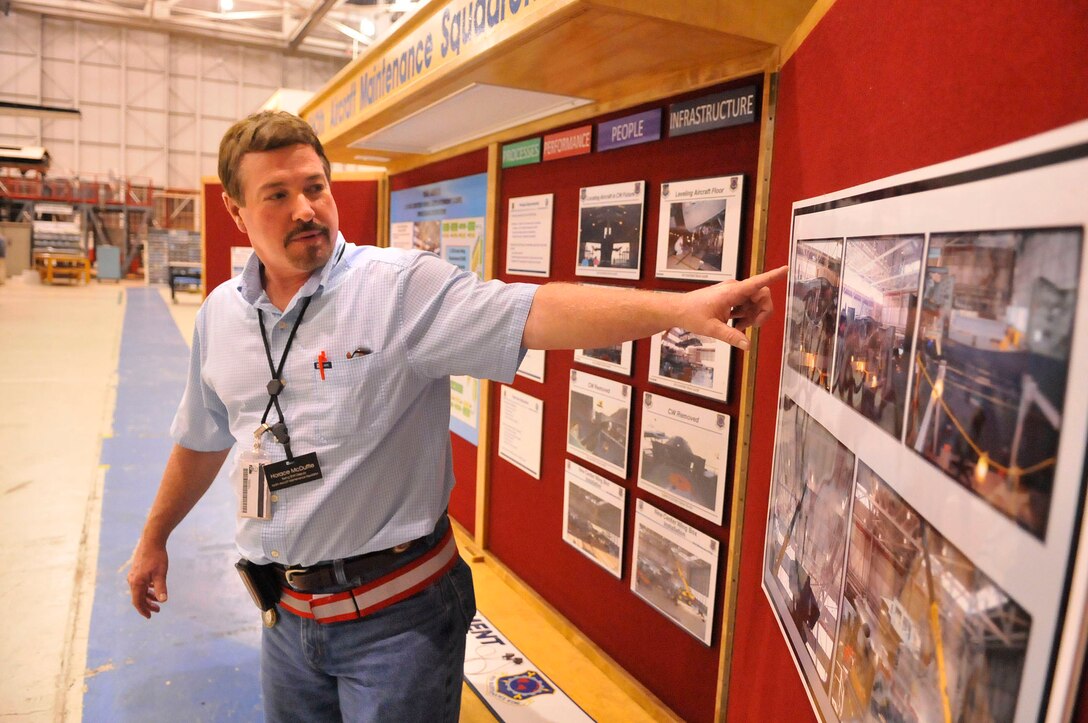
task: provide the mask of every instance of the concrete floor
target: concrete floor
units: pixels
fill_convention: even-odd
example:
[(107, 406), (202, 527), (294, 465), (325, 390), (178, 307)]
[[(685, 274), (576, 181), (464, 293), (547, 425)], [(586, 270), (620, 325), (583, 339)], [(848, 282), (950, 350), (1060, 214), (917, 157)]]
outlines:
[[(193, 720), (175, 710), (136, 711), (96, 694), (120, 668), (147, 673), (137, 653), (122, 661), (106, 656), (92, 643), (92, 669), (88, 669), (88, 641), (124, 639), (128, 618), (116, 622), (102, 611), (119, 605), (114, 593), (123, 585), (125, 566), (115, 549), (99, 553), (99, 541), (109, 539), (102, 529), (103, 490), (110, 470), (103, 458), (124, 467), (126, 450), (113, 439), (114, 410), (119, 382), (118, 367), (129, 287), (142, 292), (144, 285), (131, 282), (44, 286), (23, 275), (0, 286), (0, 397), (5, 412), (0, 419), (0, 456), (6, 463), (0, 476), (0, 546), (5, 564), (0, 567), (0, 600), (9, 617), (0, 634), (0, 646), (6, 651), (4, 675), (0, 677), (0, 717), (18, 722), (99, 720), (105, 704), (112, 720)], [(524, 591), (508, 585), (500, 567), (473, 559), (479, 609), (546, 674), (596, 720), (634, 721), (670, 718), (626, 683), (618, 683), (595, 663), (591, 645), (570, 630), (559, 630)], [(185, 644), (165, 641), (153, 654), (153, 664), (164, 671), (176, 664), (178, 671), (209, 678), (222, 660), (185, 658)], [(165, 290), (158, 290), (171, 316), (184, 339), (188, 344), (199, 297), (181, 293), (173, 304)], [(462, 721), (496, 720), (473, 695), (466, 693)], [(213, 704), (201, 720), (247, 720), (256, 716)], [(218, 623), (248, 637), (251, 626), (229, 620)], [(203, 540), (205, 548), (227, 549), (230, 540)], [(132, 519), (123, 522), (134, 529), (125, 550), (134, 544), (138, 529)], [(157, 619), (150, 630), (169, 631), (169, 623)], [(95, 601), (96, 591), (109, 590), (108, 599)], [(221, 654), (213, 647), (200, 653), (211, 658)], [(152, 494), (158, 479), (149, 479), (146, 493)], [(115, 520), (106, 521), (116, 541)], [(462, 540), (462, 552), (472, 549), (468, 540)], [(172, 605), (185, 604), (172, 593)], [(132, 624), (143, 623), (132, 611)]]

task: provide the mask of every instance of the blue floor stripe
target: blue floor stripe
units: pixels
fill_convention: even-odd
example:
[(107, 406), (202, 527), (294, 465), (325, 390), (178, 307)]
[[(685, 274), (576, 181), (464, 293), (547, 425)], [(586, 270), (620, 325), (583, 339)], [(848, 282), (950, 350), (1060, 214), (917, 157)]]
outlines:
[(123, 566), (131, 554), (153, 499), (172, 444), (168, 437), (169, 426), (184, 386), (189, 351), (157, 290), (131, 287), (128, 291), (119, 366), (119, 384), (113, 424), (114, 438), (105, 440), (101, 461), (110, 465), (105, 480), (97, 573), (87, 658), (88, 677), (84, 703), (84, 721), (257, 721), (262, 719), (258, 680), (260, 619), (235, 573), (233, 493), (224, 473), (170, 538), (169, 603), (148, 622), (132, 609)]

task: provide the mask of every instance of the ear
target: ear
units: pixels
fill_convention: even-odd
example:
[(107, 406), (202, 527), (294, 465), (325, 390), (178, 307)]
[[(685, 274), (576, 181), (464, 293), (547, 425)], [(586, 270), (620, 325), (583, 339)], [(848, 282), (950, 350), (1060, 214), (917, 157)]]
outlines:
[(222, 200), (228, 212), (236, 224), (237, 228), (243, 233), (247, 233), (243, 220), (240, 214), (240, 207), (226, 192), (222, 192)]

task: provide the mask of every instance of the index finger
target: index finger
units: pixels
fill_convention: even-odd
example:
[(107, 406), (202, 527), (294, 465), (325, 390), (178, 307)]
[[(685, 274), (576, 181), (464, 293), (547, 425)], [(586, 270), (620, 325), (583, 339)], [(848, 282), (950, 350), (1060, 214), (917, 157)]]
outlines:
[(745, 286), (745, 290), (752, 290), (760, 288), (785, 279), (788, 271), (788, 266), (784, 265), (772, 270), (764, 272), (737, 282), (737, 283)]

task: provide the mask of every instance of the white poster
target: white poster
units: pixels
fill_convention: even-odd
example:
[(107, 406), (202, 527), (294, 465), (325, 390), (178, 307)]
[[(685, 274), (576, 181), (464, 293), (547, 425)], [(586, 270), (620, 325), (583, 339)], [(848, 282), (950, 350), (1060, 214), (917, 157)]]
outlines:
[(552, 226), (554, 203), (554, 194), (544, 194), (534, 196), (511, 198), (508, 204), (506, 274), (546, 277), (550, 276), (550, 262), (552, 239)]
[(661, 184), (656, 277), (717, 281), (735, 278), (741, 227), (743, 187), (743, 175), (734, 175), (706, 179), (666, 182)]
[(243, 271), (245, 266), (253, 252), (252, 246), (231, 246), (230, 251), (231, 275), (232, 278), (239, 276)]
[(709, 646), (712, 640), (719, 552), (718, 541), (642, 500), (638, 500), (636, 508), (634, 544), (632, 557), (635, 570), (631, 577), (631, 588), (636, 594), (686, 631)]
[(567, 451), (625, 479), (627, 471), (631, 386), (573, 369), (570, 373), (570, 391), (568, 417)]
[(517, 375), (542, 383), (544, 382), (546, 353), (544, 350), (539, 350), (527, 349), (517, 371)]
[(498, 452), (499, 456), (505, 459), (536, 479), (540, 480), (544, 401), (518, 391), (503, 384), (501, 390)]
[(415, 223), (408, 221), (403, 222), (391, 223), (390, 228), (390, 248), (409, 249), (416, 248), (415, 237), (414, 233)]
[(638, 279), (640, 275), (643, 212), (645, 185), (643, 180), (592, 187), (580, 188), (578, 248), (576, 275), (629, 279)]
[(1088, 121), (1006, 146), (794, 204), (787, 322), (762, 582), (821, 720), (846, 721), (878, 714), (883, 720), (1064, 720), (1066, 704), (1078, 694), (1074, 668), (1082, 658), (1088, 581), (1084, 461), (1088, 423), (1088, 334), (1087, 253)]
[(643, 396), (643, 403), (638, 486), (719, 525), (723, 516), (730, 429), (729, 415), (646, 392)]
[(563, 540), (617, 578), (621, 577), (624, 541), (624, 516), (626, 489), (568, 459), (565, 463), (564, 514)]
[(732, 350), (730, 345), (716, 338), (693, 333), (679, 327), (674, 327), (651, 337), (648, 382), (720, 401), (728, 401), (729, 380)]

